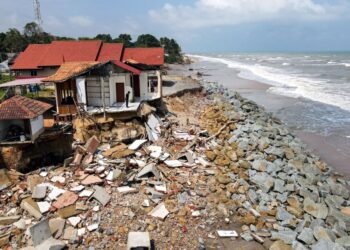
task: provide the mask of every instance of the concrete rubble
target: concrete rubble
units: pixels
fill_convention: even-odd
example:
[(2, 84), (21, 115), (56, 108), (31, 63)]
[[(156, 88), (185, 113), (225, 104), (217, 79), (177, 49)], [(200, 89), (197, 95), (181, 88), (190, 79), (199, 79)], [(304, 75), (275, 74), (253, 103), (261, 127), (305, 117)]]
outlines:
[(102, 124), (102, 134), (95, 134), (93, 122), (76, 121), (75, 154), (62, 165), (36, 170), (27, 174), (16, 174), (12, 171), (0, 170), (1, 207), (0, 212), (0, 249), (9, 246), (15, 249), (30, 247), (37, 249), (60, 249), (66, 246), (70, 249), (126, 249), (138, 248), (151, 249), (151, 240), (158, 249), (228, 249), (234, 243), (238, 250), (242, 245), (256, 249), (350, 249), (350, 207), (348, 186), (350, 182), (317, 157), (277, 119), (256, 104), (216, 84), (203, 83), (204, 91), (164, 99), (166, 109), (161, 109), (145, 118), (143, 127), (140, 121), (129, 122), (130, 137), (122, 133), (117, 121), (107, 118)]

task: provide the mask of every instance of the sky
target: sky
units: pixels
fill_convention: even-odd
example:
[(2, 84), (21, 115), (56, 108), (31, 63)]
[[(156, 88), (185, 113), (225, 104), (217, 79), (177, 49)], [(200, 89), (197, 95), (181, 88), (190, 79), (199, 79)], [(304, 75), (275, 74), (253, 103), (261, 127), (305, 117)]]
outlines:
[[(190, 53), (208, 52), (257, 51), (350, 51), (350, 0), (166, 0), (66, 0), (40, 0), (41, 12), (44, 30), (55, 35), (75, 37), (84, 36), (94, 36), (100, 33), (109, 33), (114, 37), (121, 33), (130, 33), (135, 40), (139, 34), (150, 33), (157, 37), (166, 36), (176, 39), (182, 47), (183, 51)], [(34, 20), (33, 0), (0, 0), (0, 32), (4, 32), (13, 27), (22, 31), (25, 24)]]

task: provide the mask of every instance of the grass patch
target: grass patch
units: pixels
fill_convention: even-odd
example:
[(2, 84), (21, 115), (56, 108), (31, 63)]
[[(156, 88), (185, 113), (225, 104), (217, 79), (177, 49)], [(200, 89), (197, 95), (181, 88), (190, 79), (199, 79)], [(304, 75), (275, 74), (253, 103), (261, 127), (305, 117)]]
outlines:
[(15, 77), (10, 75), (1, 75), (0, 80), (0, 84), (3, 83), (4, 83), (15, 80)]

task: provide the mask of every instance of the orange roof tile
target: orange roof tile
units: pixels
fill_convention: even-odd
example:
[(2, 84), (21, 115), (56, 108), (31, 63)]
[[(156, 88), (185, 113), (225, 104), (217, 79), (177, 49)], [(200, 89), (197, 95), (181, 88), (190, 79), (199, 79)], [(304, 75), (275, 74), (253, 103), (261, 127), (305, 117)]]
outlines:
[(164, 63), (164, 48), (126, 48), (124, 51), (123, 57), (122, 61), (125, 62), (149, 65), (163, 65)]
[(123, 50), (123, 44), (121, 43), (103, 43), (102, 47), (101, 49), (97, 60), (101, 62), (104, 62), (112, 60), (116, 60), (120, 61), (122, 52)]
[(38, 69), (38, 67), (39, 63), (46, 53), (48, 49), (50, 46), (50, 44), (30, 44), (26, 49), (25, 51), (20, 53), (19, 55), (16, 59), (14, 64), (13, 64), (11, 68), (15, 70), (20, 69)]
[(22, 96), (14, 96), (6, 100), (0, 104), (0, 120), (24, 119), (32, 119), (40, 115), (41, 115), (52, 107), (52, 105), (39, 101)]
[(86, 62), (71, 62), (63, 63), (57, 71), (56, 73), (48, 77), (43, 79), (42, 82), (57, 82), (55, 83), (63, 82), (71, 78), (82, 74), (100, 65), (100, 63), (95, 61), (90, 61)]
[(49, 48), (45, 54), (39, 62), (39, 66), (59, 66), (65, 62), (90, 61), (96, 61), (100, 49), (103, 41), (95, 40), (92, 41), (54, 41), (50, 44)]

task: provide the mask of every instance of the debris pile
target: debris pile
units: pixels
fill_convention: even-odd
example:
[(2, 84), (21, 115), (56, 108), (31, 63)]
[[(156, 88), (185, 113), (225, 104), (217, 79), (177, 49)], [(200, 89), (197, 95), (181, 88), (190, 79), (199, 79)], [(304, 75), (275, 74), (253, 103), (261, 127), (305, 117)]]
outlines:
[(136, 130), (135, 139), (126, 141), (122, 139), (126, 132), (118, 133), (111, 132), (122, 128), (111, 118), (97, 124), (103, 131), (97, 134), (94, 128), (95, 123), (90, 124), (87, 130), (76, 121), (76, 139), (86, 144), (76, 144), (74, 156), (66, 160), (63, 165), (38, 170), (25, 175), (12, 171), (0, 170), (1, 208), (0, 248), (9, 245), (15, 248), (32, 246), (36, 249), (60, 249), (64, 247), (88, 249), (142, 248), (149, 249), (153, 245), (160, 249), (232, 249), (233, 240), (237, 248), (250, 244), (251, 249), (345, 249), (349, 247), (350, 215), (349, 192), (346, 186), (348, 182), (315, 156), (276, 119), (254, 103), (217, 85), (206, 84), (207, 94), (187, 94), (167, 99), (169, 114), (161, 119), (155, 114), (149, 114), (143, 128), (137, 121), (128, 124)]

